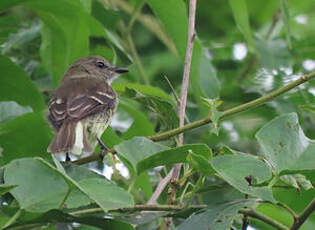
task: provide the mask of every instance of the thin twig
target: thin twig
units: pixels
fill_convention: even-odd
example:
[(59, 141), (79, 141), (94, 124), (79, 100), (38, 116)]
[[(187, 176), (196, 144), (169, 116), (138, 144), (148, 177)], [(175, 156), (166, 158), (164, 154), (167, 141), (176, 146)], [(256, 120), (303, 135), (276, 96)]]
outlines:
[(166, 186), (170, 180), (172, 176), (173, 172), (173, 168), (159, 183), (153, 194), (147, 203), (148, 205), (155, 204), (160, 195), (163, 191)]
[(173, 86), (166, 75), (164, 75), (164, 77), (168, 84), (172, 92), (172, 94), (173, 94), (178, 106), (179, 106), (180, 102), (180, 100)]
[(294, 222), (290, 229), (291, 230), (298, 230), (303, 224), (306, 220), (312, 213), (315, 209), (315, 198), (314, 198), (303, 211), (295, 220), (294, 218)]
[[(195, 20), (196, 4), (197, 0), (190, 0), (189, 13), (189, 21), (188, 36), (186, 53), (184, 71), (183, 75), (181, 91), (180, 104), (178, 114), (179, 112), (180, 125), (178, 126), (182, 127), (184, 124), (184, 119), (186, 107), (187, 98), (189, 83), (190, 72), (192, 56), (193, 48), (194, 44), (195, 30)], [(179, 136), (179, 145), (183, 145), (183, 134), (182, 132)]]
[[(178, 114), (179, 112), (179, 125), (180, 127), (184, 126), (185, 114), (186, 105), (189, 82), (190, 71), (191, 65), (192, 55), (194, 43), (195, 33), (195, 22), (196, 8), (197, 0), (190, 0), (189, 5), (189, 23), (187, 45), (186, 53), (184, 70), (181, 91), (180, 104)], [(172, 179), (178, 179), (180, 174), (181, 164), (175, 164), (172, 176)], [(184, 139), (183, 133), (179, 133), (179, 146), (183, 145), (183, 137)]]
[[(173, 86), (166, 75), (164, 75), (164, 77), (166, 80), (168, 84), (171, 89), (172, 93), (173, 94), (175, 99), (177, 103), (177, 106), (181, 105), (180, 104), (180, 100)], [(191, 123), (190, 122), (185, 112), (185, 120), (187, 123)]]
[[(223, 115), (220, 118), (220, 120), (250, 109), (254, 108), (274, 99), (276, 97), (304, 83), (314, 78), (315, 78), (315, 72), (303, 75), (298, 79), (266, 95), (259, 98), (246, 103), (227, 110), (223, 111)], [(189, 131), (193, 129), (198, 128), (204, 125), (211, 123), (211, 117), (208, 116), (200, 120), (189, 123), (182, 127), (173, 129), (171, 130), (148, 137), (151, 141), (161, 141), (177, 135), (184, 132)], [(80, 164), (84, 164), (101, 159), (99, 152), (84, 158), (82, 158), (71, 163)], [(110, 148), (109, 152), (114, 152), (114, 150)]]

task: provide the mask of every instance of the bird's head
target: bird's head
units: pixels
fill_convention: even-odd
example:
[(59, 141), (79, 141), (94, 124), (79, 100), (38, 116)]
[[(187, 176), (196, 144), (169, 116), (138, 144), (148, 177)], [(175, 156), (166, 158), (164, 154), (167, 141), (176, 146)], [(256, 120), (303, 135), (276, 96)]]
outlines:
[(80, 76), (87, 76), (87, 75), (92, 78), (104, 79), (108, 84), (111, 84), (119, 75), (120, 74), (128, 72), (129, 71), (125, 68), (113, 66), (109, 61), (104, 58), (100, 56), (90, 56), (88, 57), (80, 58), (73, 63), (66, 73), (65, 76), (66, 77), (68, 76), (72, 78), (80, 78)]

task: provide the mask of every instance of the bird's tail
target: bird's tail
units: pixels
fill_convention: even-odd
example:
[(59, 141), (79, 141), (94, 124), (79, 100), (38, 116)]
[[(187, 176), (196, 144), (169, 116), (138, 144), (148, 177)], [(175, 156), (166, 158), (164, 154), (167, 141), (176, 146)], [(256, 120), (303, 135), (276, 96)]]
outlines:
[(90, 145), (87, 140), (85, 127), (84, 126), (81, 121), (77, 122), (64, 122), (60, 129), (57, 133), (55, 137), (52, 141), (48, 147), (47, 151), (52, 153), (53, 154), (64, 152), (72, 153), (78, 155), (79, 155), (83, 152), (91, 152), (93, 151)]

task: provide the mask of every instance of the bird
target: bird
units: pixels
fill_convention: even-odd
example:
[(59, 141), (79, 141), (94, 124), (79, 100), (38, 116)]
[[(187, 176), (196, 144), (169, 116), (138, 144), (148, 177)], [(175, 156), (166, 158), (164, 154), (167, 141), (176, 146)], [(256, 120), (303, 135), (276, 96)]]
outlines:
[(117, 95), (110, 84), (121, 74), (129, 72), (126, 68), (116, 67), (103, 57), (99, 56), (88, 56), (76, 60), (66, 71), (58, 87), (53, 91), (52, 96), (48, 104), (48, 108), (49, 112), (48, 119), (54, 129), (56, 134), (47, 149), (51, 154), (66, 153), (66, 161), (71, 161), (69, 154), (81, 155), (82, 154), (89, 154), (93, 152), (98, 143), (101, 145), (102, 150), (107, 150), (106, 146), (100, 139), (109, 124), (116, 110), (119, 101)]

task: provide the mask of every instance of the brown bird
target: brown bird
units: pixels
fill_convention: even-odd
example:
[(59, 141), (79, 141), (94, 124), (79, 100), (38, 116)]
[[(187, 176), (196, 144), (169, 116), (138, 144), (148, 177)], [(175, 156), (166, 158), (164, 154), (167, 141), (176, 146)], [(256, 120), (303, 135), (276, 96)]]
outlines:
[(109, 124), (118, 104), (118, 98), (111, 86), (112, 81), (120, 74), (128, 72), (126, 68), (115, 67), (108, 61), (102, 57), (98, 56), (83, 57), (74, 62), (66, 72), (59, 86), (55, 90), (49, 103), (49, 114), (48, 118), (57, 134), (50, 144), (47, 150), (53, 154), (64, 152), (67, 153), (67, 160), (69, 160), (68, 153), (79, 155), (83, 153), (92, 153), (98, 142), (102, 148), (106, 148), (100, 139), (101, 136)]

